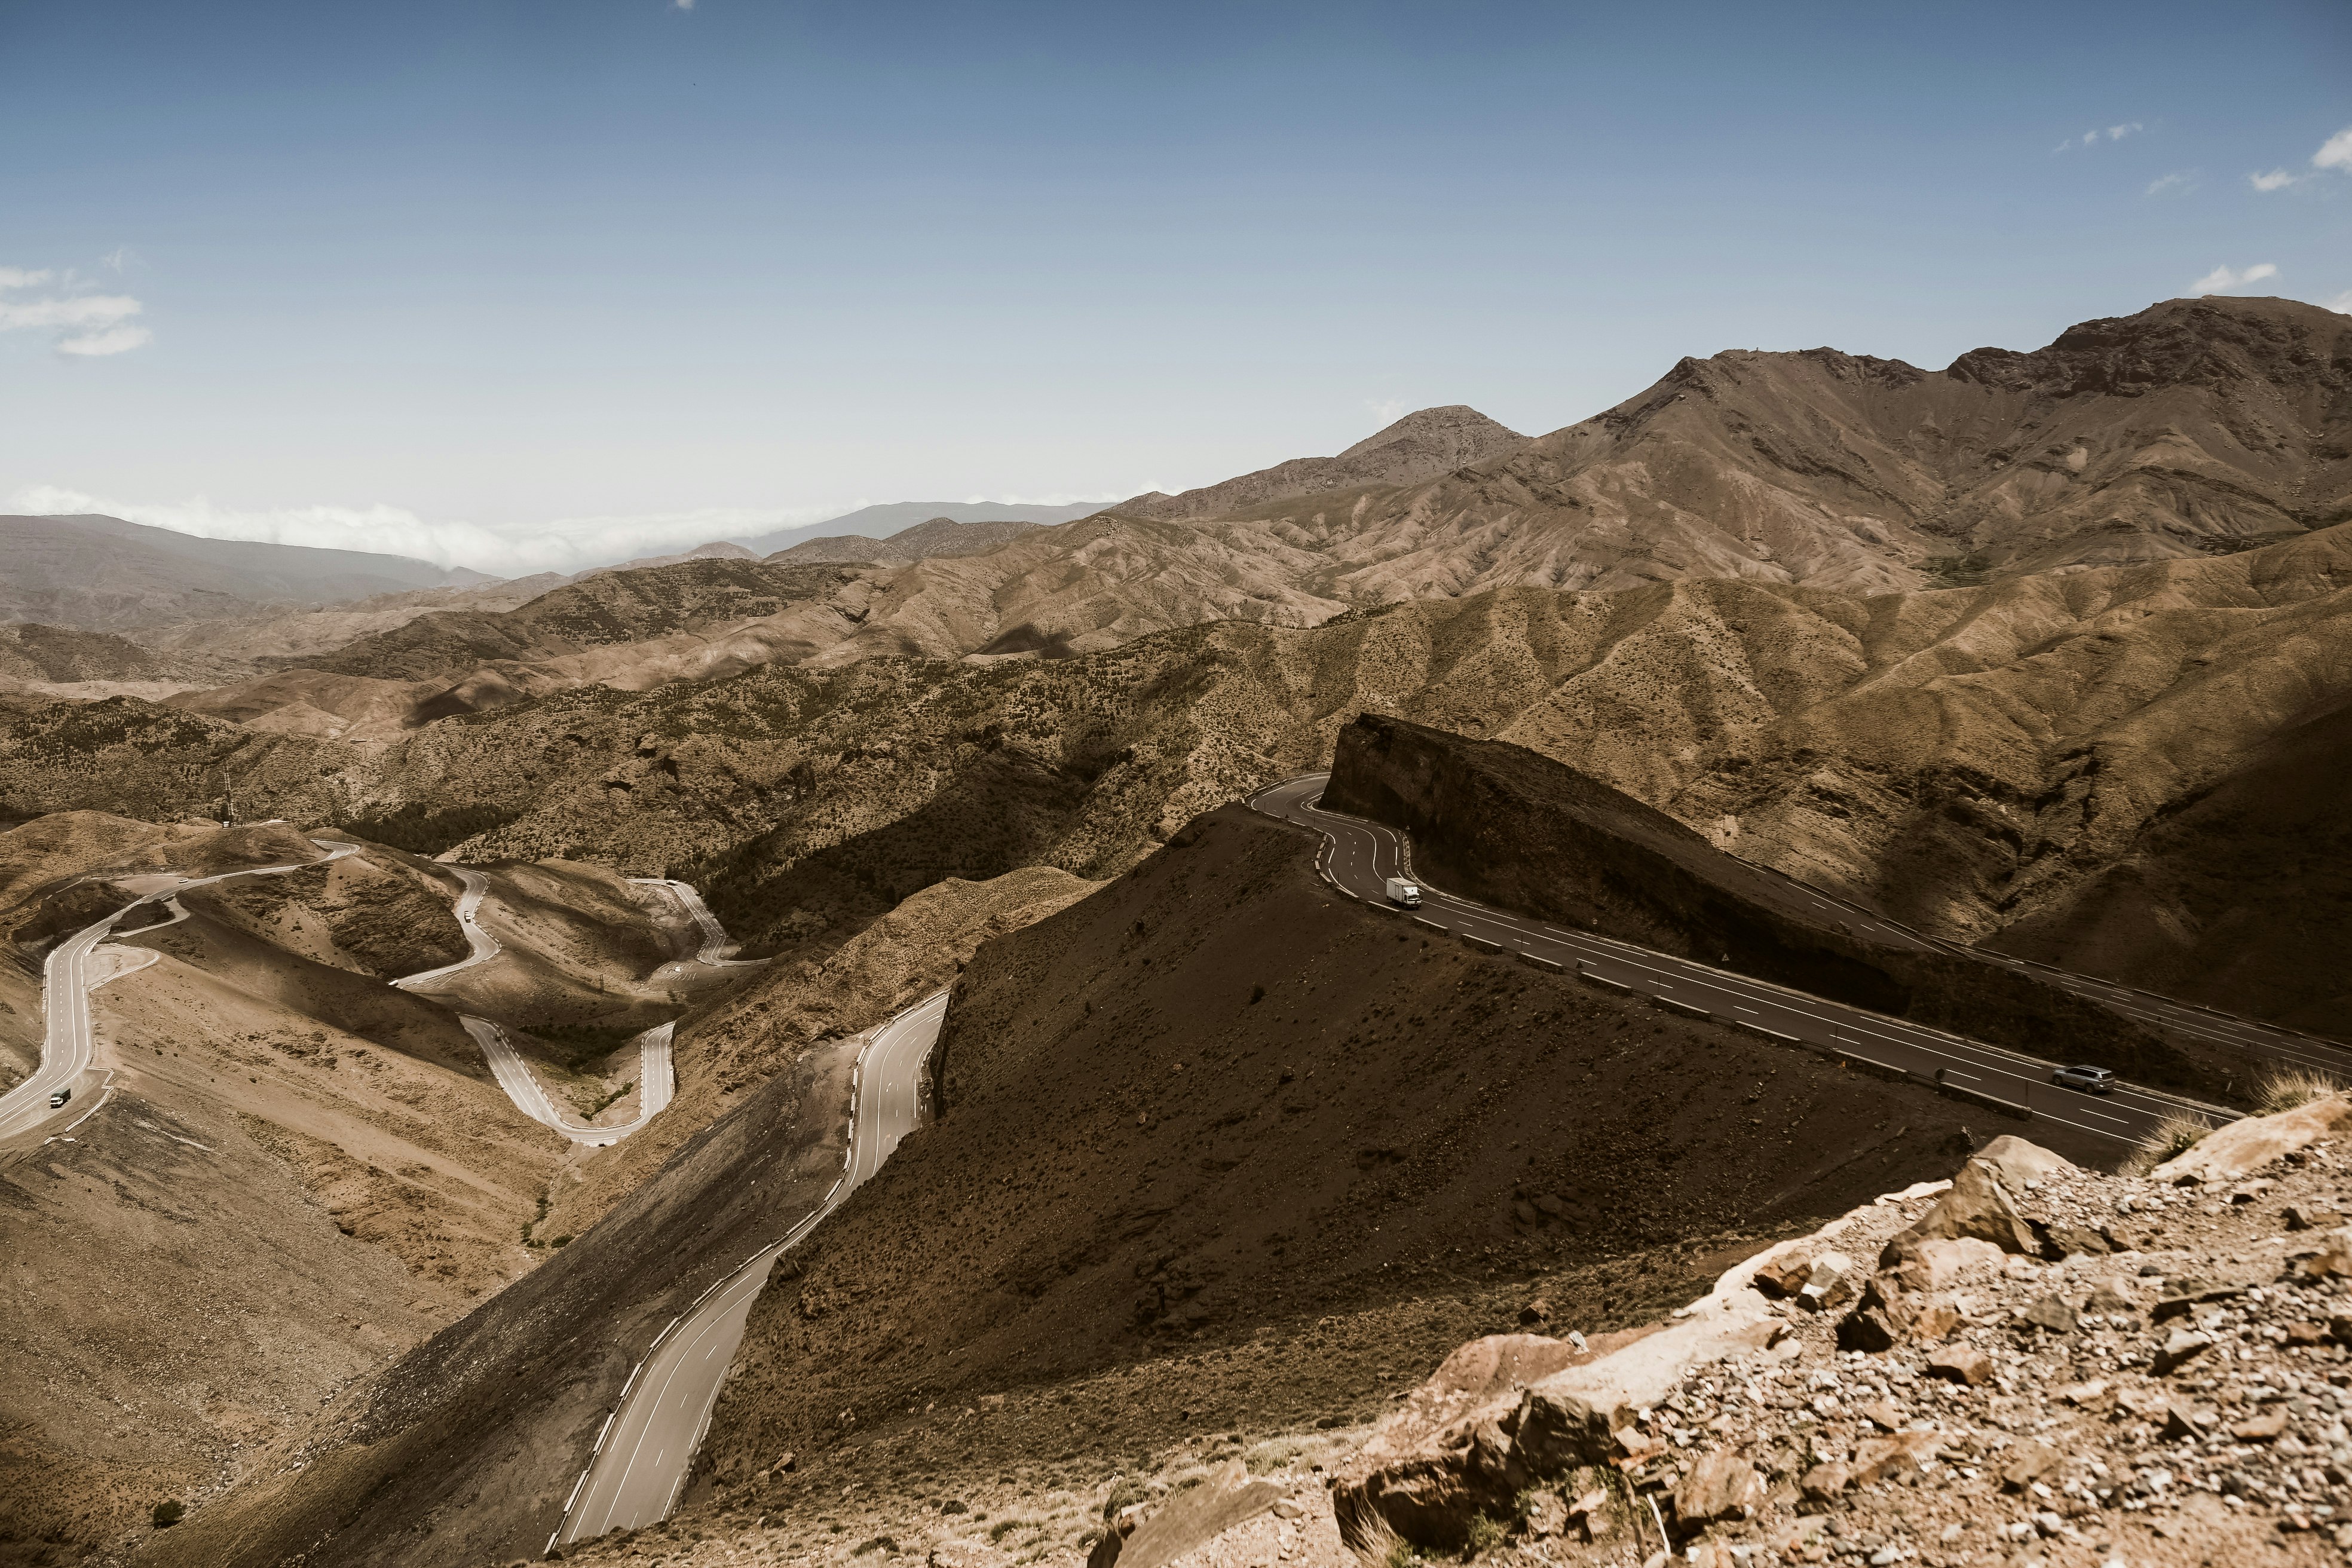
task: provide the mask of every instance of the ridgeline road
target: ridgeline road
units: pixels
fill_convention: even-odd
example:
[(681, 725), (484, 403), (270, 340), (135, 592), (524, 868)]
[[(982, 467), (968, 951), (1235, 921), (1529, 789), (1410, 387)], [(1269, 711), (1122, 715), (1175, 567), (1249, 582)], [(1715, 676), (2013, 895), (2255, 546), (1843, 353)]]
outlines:
[[(1321, 810), (1318, 803), (1329, 775), (1318, 773), (1271, 787), (1250, 799), (1253, 810), (1315, 830), (1326, 839), (1318, 869), (1343, 894), (1388, 910), (1383, 880), (1396, 875), (1417, 882), (1423, 907), (1398, 914), (1435, 934), (1452, 934), (1493, 951), (1510, 952), (1612, 989), (1635, 992), (1687, 1016), (1704, 1015), (1772, 1039), (1810, 1046), (1934, 1080), (2118, 1142), (2134, 1143), (2173, 1115), (2208, 1111), (2194, 1102), (2127, 1085), (2097, 1098), (2060, 1088), (2049, 1081), (2054, 1063), (1589, 932), (1565, 930), (1445, 894), (1412, 874), (1405, 836), (1383, 824)], [(2318, 1067), (2352, 1079), (2352, 1049), (2072, 973), (1941, 942), (1797, 883), (1822, 907), (1839, 909), (1851, 928), (1883, 941), (2010, 964), (2155, 1026), (2239, 1047), (2268, 1062)]]
[(918, 1124), (925, 1061), (944, 1021), (946, 992), (925, 998), (882, 1026), (860, 1054), (853, 1083), (849, 1140), (843, 1175), (815, 1209), (793, 1225), (781, 1240), (747, 1259), (661, 1333), (628, 1381), (569, 1500), (549, 1546), (650, 1524), (667, 1516), (686, 1479), (751, 1309), (777, 1257), (805, 1237), (886, 1161), (901, 1138)]
[(499, 942), (478, 925), (476, 918), (488, 888), (487, 878), (468, 867), (451, 865), (446, 868), (458, 878), (462, 890), (452, 910), (469, 943), (468, 956), (455, 963), (392, 980), (389, 984), (405, 990), (430, 984), (488, 959), (501, 951)]
[(0, 1139), (35, 1129), (53, 1116), (76, 1117), (86, 1108), (71, 1104), (53, 1109), (47, 1102), (56, 1090), (70, 1086), (89, 1069), (94, 1052), (94, 1031), (89, 1001), (90, 956), (129, 912), (151, 904), (168, 901), (190, 890), (239, 877), (273, 875), (299, 870), (358, 852), (357, 845), (327, 844), (321, 859), (246, 869), (178, 881), (169, 888), (154, 890), (60, 942), (48, 955), (44, 967), (43, 1002), (46, 1026), (41, 1063), (32, 1075), (0, 1098)]

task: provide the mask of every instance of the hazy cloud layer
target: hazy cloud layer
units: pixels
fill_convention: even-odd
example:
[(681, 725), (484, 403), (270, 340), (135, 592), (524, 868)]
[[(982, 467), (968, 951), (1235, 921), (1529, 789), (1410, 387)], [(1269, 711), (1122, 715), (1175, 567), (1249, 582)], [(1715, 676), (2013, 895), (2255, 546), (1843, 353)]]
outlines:
[[(325, 505), (262, 509), (223, 508), (204, 498), (171, 504), (148, 504), (111, 499), (62, 487), (34, 485), (10, 495), (5, 510), (30, 515), (101, 514), (201, 537), (387, 553), (425, 560), (446, 567), (464, 567), (502, 577), (551, 571), (567, 573), (646, 555), (683, 552), (699, 544), (822, 521), (874, 503), (863, 499), (830, 505), (762, 509), (713, 508), (651, 514), (563, 518), (539, 524), (493, 528), (460, 521), (432, 521), (404, 508), (381, 504), (361, 507)], [(969, 496), (968, 504), (1062, 505), (1118, 500), (1121, 496)]]
[(46, 330), (54, 333), (53, 346), (59, 353), (79, 357), (102, 357), (127, 352), (151, 341), (152, 333), (131, 320), (142, 312), (142, 302), (130, 296), (88, 292), (70, 272), (61, 276), (50, 270), (0, 267), (0, 331)]

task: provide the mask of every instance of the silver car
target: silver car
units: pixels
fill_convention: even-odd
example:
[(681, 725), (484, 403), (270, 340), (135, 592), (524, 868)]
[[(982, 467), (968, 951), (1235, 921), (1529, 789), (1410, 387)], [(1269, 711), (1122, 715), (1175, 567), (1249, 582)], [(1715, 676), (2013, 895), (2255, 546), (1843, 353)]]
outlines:
[(2114, 1091), (2116, 1077), (2108, 1069), (2090, 1065), (2075, 1065), (2059, 1068), (2053, 1074), (2052, 1081), (2059, 1086), (2094, 1094), (2108, 1094)]

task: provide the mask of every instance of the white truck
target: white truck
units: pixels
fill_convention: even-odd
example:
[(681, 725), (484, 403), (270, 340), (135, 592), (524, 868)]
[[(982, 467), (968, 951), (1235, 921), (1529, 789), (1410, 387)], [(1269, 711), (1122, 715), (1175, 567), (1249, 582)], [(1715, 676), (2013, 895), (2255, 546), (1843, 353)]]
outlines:
[(1385, 894), (1393, 904), (1407, 908), (1419, 908), (1421, 903), (1421, 890), (1415, 883), (1399, 877), (1390, 877), (1385, 879)]

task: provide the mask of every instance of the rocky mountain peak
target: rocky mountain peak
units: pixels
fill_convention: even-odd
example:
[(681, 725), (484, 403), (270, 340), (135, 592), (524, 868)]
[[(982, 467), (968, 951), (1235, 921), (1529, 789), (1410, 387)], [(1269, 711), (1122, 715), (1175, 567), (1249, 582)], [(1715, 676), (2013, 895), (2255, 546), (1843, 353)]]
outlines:
[(1522, 443), (1528, 438), (1464, 404), (1425, 408), (1407, 415), (1337, 455), (1341, 460), (1406, 444), (1425, 450), (1431, 459), (1442, 459), (1446, 468), (1464, 466)]

